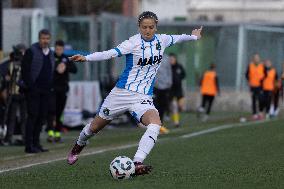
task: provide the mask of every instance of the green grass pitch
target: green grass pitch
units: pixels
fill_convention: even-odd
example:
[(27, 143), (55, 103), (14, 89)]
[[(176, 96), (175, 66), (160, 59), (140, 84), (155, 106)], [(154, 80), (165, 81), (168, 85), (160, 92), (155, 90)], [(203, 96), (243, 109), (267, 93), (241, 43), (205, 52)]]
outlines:
[[(81, 157), (75, 166), (71, 166), (67, 165), (65, 160), (35, 166), (28, 168), (2, 173), (0, 175), (0, 189), (33, 188), (100, 188), (107, 189), (112, 188), (116, 189), (121, 188), (123, 189), (132, 188), (138, 189), (167, 188), (171, 189), (176, 188), (214, 188), (218, 189), (223, 188), (227, 189), (232, 188), (246, 188), (250, 189), (255, 188), (284, 188), (284, 124), (283, 119), (276, 120), (239, 127), (235, 127), (201, 135), (190, 138), (181, 138), (180, 136), (233, 122), (238, 120), (229, 116), (221, 119), (217, 119), (209, 123), (201, 123), (184, 113), (183, 122), (184, 128), (173, 130), (170, 134), (162, 136), (145, 163), (151, 164), (154, 168), (150, 175), (142, 176), (130, 180), (118, 181), (112, 179), (108, 172), (109, 164), (116, 156), (123, 155), (132, 157), (136, 150), (136, 147), (117, 150), (113, 150), (98, 154)], [(8, 148), (0, 147), (0, 168), (5, 169), (5, 166), (18, 164), (20, 165), (29, 162), (49, 160), (55, 157), (64, 157), (67, 153), (78, 132), (70, 132), (64, 144), (58, 146), (54, 145), (49, 145), (51, 152), (44, 154), (29, 156), (25, 156), (20, 147)], [(92, 140), (86, 151), (91, 150), (113, 148), (121, 145), (137, 143), (144, 130), (123, 128), (115, 130), (107, 130), (99, 136)]]

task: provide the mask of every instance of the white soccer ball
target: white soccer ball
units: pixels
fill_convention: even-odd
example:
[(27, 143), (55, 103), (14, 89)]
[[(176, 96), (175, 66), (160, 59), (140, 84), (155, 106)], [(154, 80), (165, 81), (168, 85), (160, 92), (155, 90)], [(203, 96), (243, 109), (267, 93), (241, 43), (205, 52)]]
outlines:
[(113, 178), (119, 180), (128, 179), (134, 176), (135, 170), (135, 166), (133, 161), (129, 158), (125, 156), (117, 156), (110, 164), (110, 173)]

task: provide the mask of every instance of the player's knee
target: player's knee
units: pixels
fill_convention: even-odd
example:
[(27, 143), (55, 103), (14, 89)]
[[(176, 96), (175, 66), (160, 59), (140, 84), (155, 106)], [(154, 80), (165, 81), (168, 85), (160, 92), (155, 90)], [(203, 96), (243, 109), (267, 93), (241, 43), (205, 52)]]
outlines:
[(93, 133), (97, 133), (107, 125), (110, 121), (111, 120), (106, 120), (98, 116), (96, 116), (93, 120), (90, 125), (90, 129)]
[(162, 124), (160, 119), (159, 114), (157, 111), (153, 110), (151, 110), (147, 111), (143, 116), (142, 119), (142, 123), (147, 126), (147, 125), (151, 124), (155, 124), (161, 126)]

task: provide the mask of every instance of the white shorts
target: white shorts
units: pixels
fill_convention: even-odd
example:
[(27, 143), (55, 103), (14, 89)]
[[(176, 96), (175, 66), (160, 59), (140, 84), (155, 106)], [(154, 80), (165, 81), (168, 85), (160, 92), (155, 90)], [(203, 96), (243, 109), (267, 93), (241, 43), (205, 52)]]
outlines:
[(99, 110), (99, 116), (104, 119), (107, 120), (112, 120), (116, 117), (126, 112), (127, 111), (132, 115), (137, 122), (140, 122), (141, 117), (142, 117), (145, 112), (151, 109), (158, 111), (154, 106), (152, 97), (148, 95), (142, 94), (132, 91), (125, 89), (114, 87), (107, 97), (105, 99)]

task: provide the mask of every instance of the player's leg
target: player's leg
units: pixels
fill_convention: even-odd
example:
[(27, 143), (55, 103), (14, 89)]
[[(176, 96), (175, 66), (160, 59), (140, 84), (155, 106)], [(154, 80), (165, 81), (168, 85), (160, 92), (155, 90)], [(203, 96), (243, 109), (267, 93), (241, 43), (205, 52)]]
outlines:
[(210, 114), (212, 106), (214, 100), (214, 96), (208, 96), (208, 105), (206, 113), (208, 116)]
[(197, 118), (200, 118), (201, 116), (201, 114), (203, 114), (205, 110), (205, 105), (206, 99), (205, 95), (201, 94), (201, 101), (200, 105), (197, 110)]
[(67, 160), (68, 164), (72, 165), (73, 164), (78, 160), (78, 156), (79, 154), (87, 144), (88, 140), (102, 129), (110, 122), (110, 120), (106, 120), (102, 118), (98, 115), (96, 115), (96, 116), (92, 122), (86, 125), (80, 133), (80, 134), (76, 142), (68, 156)]
[(147, 130), (146, 131), (140, 140), (138, 149), (134, 157), (134, 161), (136, 162), (140, 162), (142, 163), (146, 157), (150, 152), (157, 140), (157, 139), (161, 125), (161, 123), (159, 115), (157, 111), (152, 109), (145, 112), (141, 119), (143, 125), (147, 126)]
[(202, 115), (202, 117), (201, 121), (206, 122), (208, 120), (209, 116), (207, 112), (209, 111), (209, 108), (211, 108), (210, 105), (210, 96), (208, 95), (203, 95), (204, 99), (203, 97), (203, 102), (202, 106), (203, 106), (202, 108), (203, 112), (201, 113), (206, 113)]
[(175, 128), (176, 127), (179, 127), (179, 119), (180, 121), (179, 113), (178, 100), (176, 96), (174, 97), (173, 98), (171, 103), (172, 111), (172, 119), (174, 123)]
[(258, 118), (256, 107), (257, 99), (257, 92), (255, 88), (253, 87), (251, 87), (251, 92), (252, 106), (252, 112), (253, 116), (252, 118), (253, 120), (257, 120)]
[(266, 91), (267, 94), (266, 97), (267, 95), (266, 100), (266, 118), (268, 118), (269, 120), (270, 116), (270, 110), (272, 98), (272, 92), (270, 91)]
[(266, 95), (265, 95), (263, 90), (259, 87), (258, 89), (257, 87), (256, 96), (258, 102), (259, 108), (258, 119), (260, 120), (264, 119), (264, 113), (266, 105), (267, 98)]
[(161, 134), (165, 134), (169, 133), (169, 130), (166, 128), (163, 120), (165, 111), (166, 111), (169, 105), (169, 98), (167, 93), (168, 91), (167, 89), (163, 90), (162, 90), (155, 88), (154, 89), (154, 99), (153, 97), (155, 107), (156, 107), (159, 113), (160, 118), (163, 125), (162, 127), (161, 125), (160, 132)]
[(278, 114), (278, 109), (279, 111), (278, 107), (279, 101), (280, 94), (279, 96), (280, 92), (280, 89), (278, 88), (275, 92), (273, 96), (273, 103), (274, 107), (273, 112), (273, 116), (277, 116)]
[(179, 110), (180, 112), (184, 112), (186, 109), (186, 101), (184, 96), (182, 96), (178, 98), (178, 102)]
[(78, 155), (86, 145), (88, 141), (91, 137), (95, 135), (101, 130), (117, 116), (127, 111), (128, 104), (127, 104), (129, 99), (132, 95), (127, 92), (127, 91), (116, 88), (114, 88), (106, 98), (103, 103), (98, 113), (95, 117), (93, 121), (85, 126), (82, 131), (81, 131), (77, 141), (73, 148), (69, 154), (67, 160), (70, 165), (74, 164), (77, 160), (78, 159)]
[(152, 169), (152, 166), (146, 165), (143, 164), (143, 162), (154, 146), (157, 140), (161, 126), (161, 121), (159, 115), (159, 114), (156, 109), (148, 109), (143, 115), (140, 119), (143, 124), (147, 126), (147, 128), (140, 140), (138, 148), (133, 160), (135, 165), (135, 174), (137, 175), (141, 175), (150, 173)]

